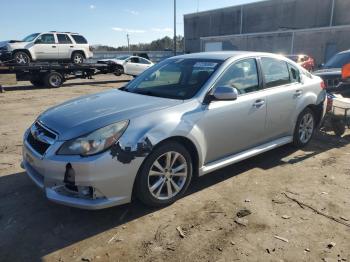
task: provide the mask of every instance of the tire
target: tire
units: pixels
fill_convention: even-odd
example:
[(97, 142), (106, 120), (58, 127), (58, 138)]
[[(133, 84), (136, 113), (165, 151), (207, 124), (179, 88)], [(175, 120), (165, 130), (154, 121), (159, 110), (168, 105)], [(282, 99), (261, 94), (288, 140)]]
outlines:
[(339, 119), (332, 119), (331, 121), (331, 125), (332, 129), (336, 136), (340, 137), (344, 134), (346, 129), (345, 126), (345, 122), (343, 120)]
[(312, 110), (308, 108), (307, 108), (302, 111), (298, 117), (294, 132), (293, 142), (294, 146), (298, 148), (302, 148), (306, 146), (311, 140), (314, 133), (315, 127), (315, 118), (314, 114)]
[(15, 53), (14, 51), (13, 58), (16, 64), (22, 65), (26, 65), (30, 63), (31, 62), (31, 58), (30, 57), (26, 52), (22, 51), (16, 51)]
[(46, 87), (53, 88), (58, 88), (63, 84), (64, 80), (63, 76), (60, 73), (56, 72), (51, 72), (47, 74), (46, 74), (44, 78), (44, 83)]
[(115, 73), (114, 74), (114, 75), (118, 76), (122, 76), (120, 75), (124, 74), (124, 68), (121, 66), (117, 66), (116, 69)]
[(75, 52), (72, 54), (72, 58), (71, 59), (74, 64), (79, 64), (83, 63), (85, 59), (84, 55), (80, 52)]
[[(151, 152), (142, 165), (139, 171), (136, 181), (136, 195), (146, 205), (154, 207), (160, 207), (170, 205), (183, 196), (191, 181), (193, 172), (193, 166), (191, 156), (184, 146), (175, 142), (166, 142), (158, 147), (153, 151)], [(168, 164), (174, 161), (173, 165), (167, 165), (167, 159), (169, 159)], [(161, 168), (163, 168), (163, 173)]]

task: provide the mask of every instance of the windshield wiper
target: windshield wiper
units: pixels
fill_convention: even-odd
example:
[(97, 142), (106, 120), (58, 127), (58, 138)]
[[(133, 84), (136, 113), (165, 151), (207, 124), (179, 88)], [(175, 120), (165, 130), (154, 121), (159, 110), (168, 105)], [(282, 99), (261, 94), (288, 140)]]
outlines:
[(131, 92), (143, 95), (154, 96), (158, 96), (158, 95), (151, 91), (147, 90), (136, 90)]

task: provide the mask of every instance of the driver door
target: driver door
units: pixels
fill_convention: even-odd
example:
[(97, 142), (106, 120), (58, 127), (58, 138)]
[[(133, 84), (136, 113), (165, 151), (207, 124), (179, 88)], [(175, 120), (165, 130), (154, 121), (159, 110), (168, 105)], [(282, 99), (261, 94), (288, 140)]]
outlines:
[(237, 100), (231, 101), (212, 101), (204, 111), (203, 115), (197, 124), (204, 133), (206, 142), (207, 152), (204, 165), (209, 163), (256, 146), (263, 143), (266, 139), (265, 125), (266, 113), (266, 98), (264, 93), (261, 89), (262, 84), (258, 75), (257, 61), (253, 58), (249, 58), (234, 63), (227, 69), (217, 82), (214, 87), (223, 86), (228, 86), (235, 87), (239, 93)]
[(42, 34), (35, 40), (34, 47), (34, 51), (37, 59), (39, 60), (54, 59), (58, 59), (59, 57), (58, 50), (58, 46), (57, 46), (54, 34)]

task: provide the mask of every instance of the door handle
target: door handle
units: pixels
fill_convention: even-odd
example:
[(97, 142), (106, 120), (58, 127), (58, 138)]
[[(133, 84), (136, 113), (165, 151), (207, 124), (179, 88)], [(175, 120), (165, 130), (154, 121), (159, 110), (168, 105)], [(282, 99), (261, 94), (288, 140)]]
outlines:
[(56, 48), (56, 46), (52, 46), (52, 48)]
[(73, 48), (75, 46), (70, 46), (70, 48)]
[(296, 90), (295, 95), (295, 97), (300, 97), (302, 95), (303, 91), (301, 90)]
[(258, 101), (257, 99), (253, 105), (254, 107), (258, 108), (262, 107), (265, 103), (265, 101), (260, 99)]

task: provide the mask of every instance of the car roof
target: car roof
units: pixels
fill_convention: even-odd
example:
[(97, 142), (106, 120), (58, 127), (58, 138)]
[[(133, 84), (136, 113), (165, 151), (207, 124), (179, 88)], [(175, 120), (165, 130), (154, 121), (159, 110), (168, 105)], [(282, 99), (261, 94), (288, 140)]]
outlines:
[(45, 33), (56, 33), (65, 34), (80, 35), (79, 33), (69, 32), (54, 31), (50, 31), (48, 32), (42, 32)]
[(280, 55), (278, 55), (270, 53), (261, 52), (243, 51), (218, 51), (216, 52), (205, 52), (188, 54), (177, 56), (175, 57), (177, 58), (190, 59), (207, 59), (220, 60), (224, 61), (230, 58), (241, 56), (263, 56), (280, 57)]

